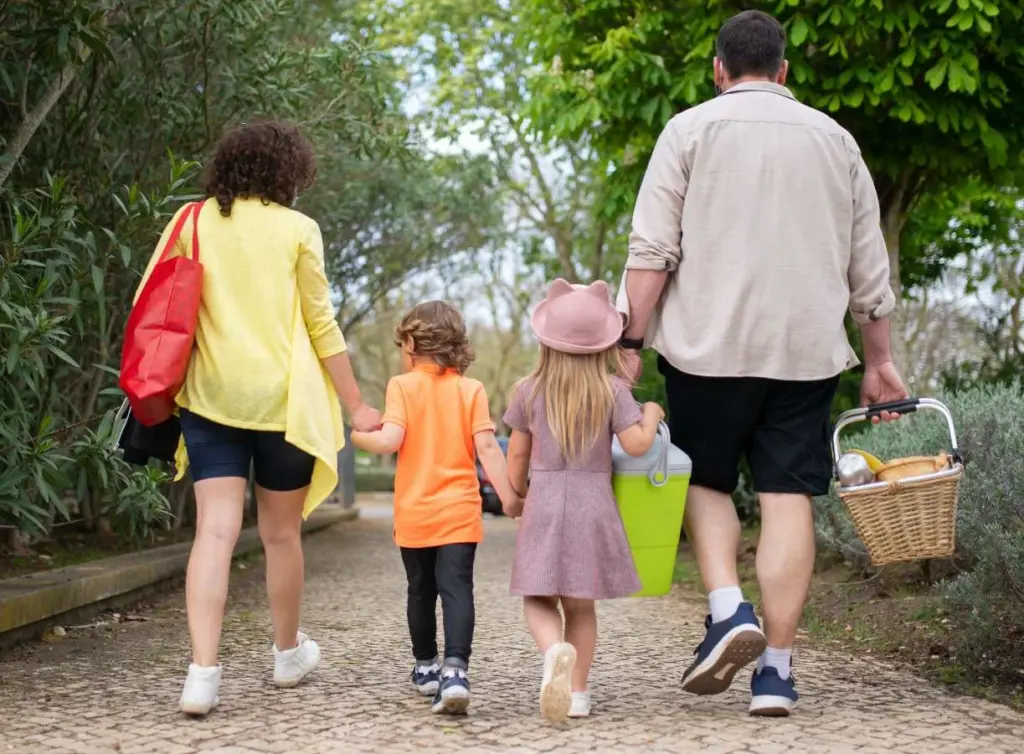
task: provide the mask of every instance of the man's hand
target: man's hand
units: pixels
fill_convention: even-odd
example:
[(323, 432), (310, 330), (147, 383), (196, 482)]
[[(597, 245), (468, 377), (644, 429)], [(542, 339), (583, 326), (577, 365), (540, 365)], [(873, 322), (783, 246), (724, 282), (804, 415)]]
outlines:
[(350, 422), (353, 429), (357, 431), (366, 432), (371, 432), (381, 427), (381, 413), (367, 404), (360, 402), (350, 413)]
[[(893, 363), (888, 361), (866, 367), (861, 386), (861, 404), (864, 408), (870, 405), (900, 400), (908, 398), (909, 394)], [(873, 424), (882, 421), (889, 422), (900, 418), (900, 414), (891, 412), (882, 412), (881, 417), (872, 418)]]
[(642, 374), (643, 367), (641, 355), (641, 352), (633, 349), (620, 348), (619, 358), (620, 372), (619, 376), (634, 385), (638, 382)]

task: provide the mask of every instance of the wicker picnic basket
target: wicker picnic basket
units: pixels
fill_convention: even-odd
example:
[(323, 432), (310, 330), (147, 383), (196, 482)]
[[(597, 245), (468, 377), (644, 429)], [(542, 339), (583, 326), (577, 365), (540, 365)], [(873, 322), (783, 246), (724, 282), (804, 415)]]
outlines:
[(906, 414), (922, 409), (936, 410), (946, 418), (952, 450), (935, 458), (923, 457), (909, 458), (887, 464), (881, 469), (876, 482), (843, 488), (837, 481), (837, 493), (849, 511), (858, 534), (868, 550), (872, 564), (878, 566), (886, 564), (952, 556), (955, 549), (955, 528), (959, 487), (964, 469), (951, 413), (945, 405), (933, 399), (916, 398), (844, 412), (837, 421), (833, 435), (833, 457), (837, 462), (841, 455), (839, 437), (842, 430), (849, 425), (875, 417), (886, 411)]

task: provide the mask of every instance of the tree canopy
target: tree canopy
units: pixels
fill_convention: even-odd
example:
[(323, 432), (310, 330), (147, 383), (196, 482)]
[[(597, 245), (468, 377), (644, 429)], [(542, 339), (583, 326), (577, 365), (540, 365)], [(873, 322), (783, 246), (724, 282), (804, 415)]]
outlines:
[[(893, 283), (900, 290), (900, 239), (910, 215), (927, 195), (954, 194), (972, 176), (994, 185), (1012, 184), (1020, 176), (1024, 129), (1024, 6), (1014, 0), (849, 0), (773, 0), (758, 2), (716, 0), (700, 3), (523, 0), (522, 26), (536, 30), (525, 35), (524, 48), (545, 69), (532, 79), (532, 123), (544, 134), (563, 138), (588, 132), (617, 180), (607, 212), (618, 215), (629, 205), (658, 133), (673, 114), (713, 96), (711, 63), (717, 31), (725, 20), (743, 9), (757, 8), (777, 16), (788, 32), (789, 83), (800, 100), (831, 114), (858, 139), (875, 179), (883, 210), (883, 223), (893, 260)], [(909, 273), (920, 274), (913, 260), (906, 260)]]

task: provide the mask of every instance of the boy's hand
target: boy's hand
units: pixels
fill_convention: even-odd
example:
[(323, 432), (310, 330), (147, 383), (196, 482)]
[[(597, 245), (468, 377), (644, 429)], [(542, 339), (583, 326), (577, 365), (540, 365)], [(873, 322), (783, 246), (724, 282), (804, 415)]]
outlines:
[(382, 417), (380, 412), (365, 403), (361, 402), (350, 413), (350, 422), (353, 430), (364, 432), (370, 432), (380, 428)]

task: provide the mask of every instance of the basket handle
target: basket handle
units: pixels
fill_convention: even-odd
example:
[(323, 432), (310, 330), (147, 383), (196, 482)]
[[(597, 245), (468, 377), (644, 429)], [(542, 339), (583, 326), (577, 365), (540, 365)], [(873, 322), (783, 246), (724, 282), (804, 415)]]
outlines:
[(915, 412), (919, 407), (921, 399), (917, 398), (907, 398), (889, 402), (869, 405), (866, 409), (866, 418), (871, 419), (876, 417), (880, 417), (882, 413), (887, 412), (901, 414), (907, 414)]
[(963, 463), (962, 456), (959, 449), (954, 421), (951, 413), (945, 405), (937, 400), (929, 398), (910, 398), (881, 404), (875, 404), (847, 411), (840, 415), (836, 422), (833, 434), (832, 445), (833, 461), (837, 462), (841, 455), (840, 442), (840, 434), (843, 429), (850, 425), (878, 416), (883, 412), (891, 412), (903, 414), (916, 412), (920, 409), (934, 410), (943, 415), (946, 420), (953, 460), (957, 463)]

